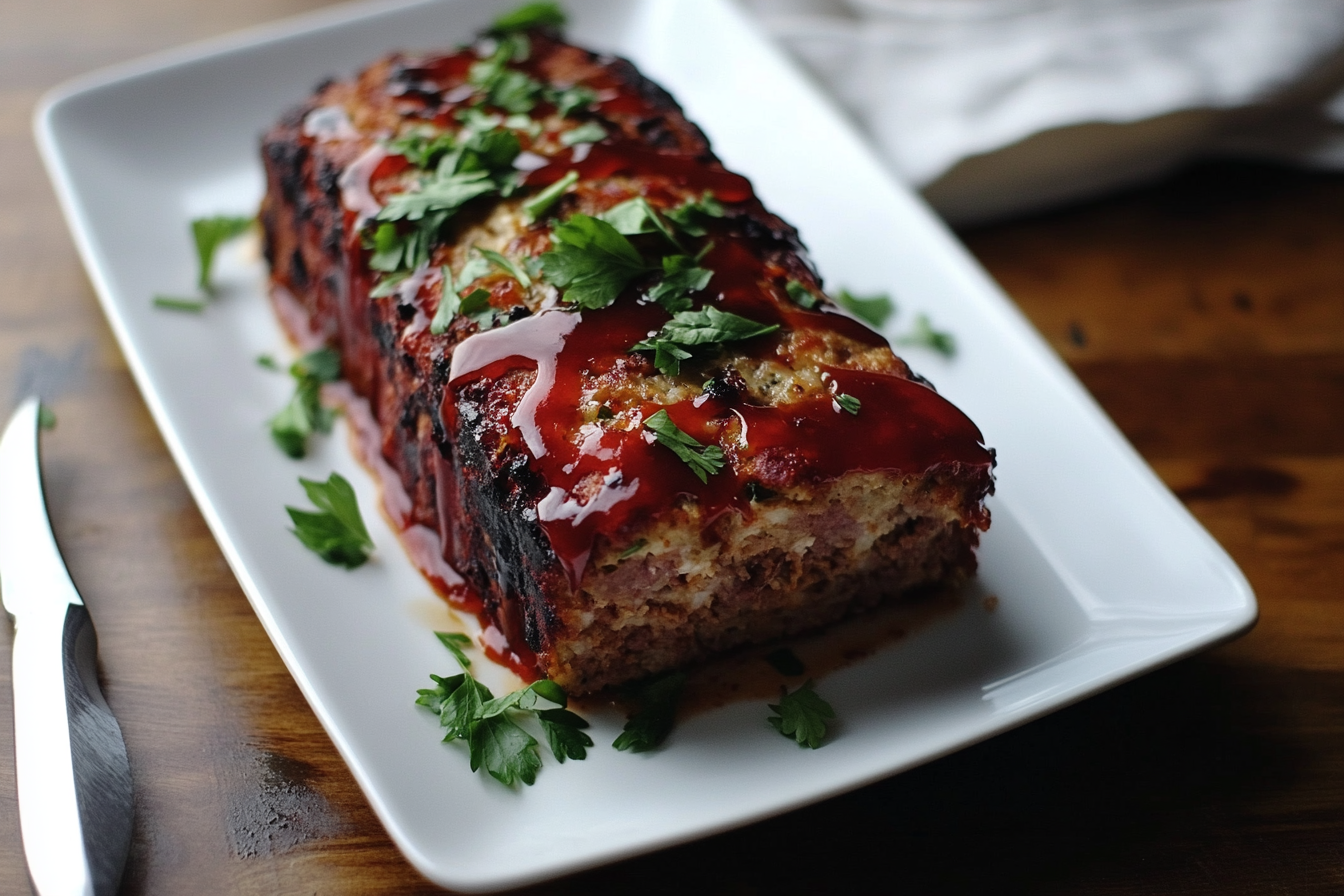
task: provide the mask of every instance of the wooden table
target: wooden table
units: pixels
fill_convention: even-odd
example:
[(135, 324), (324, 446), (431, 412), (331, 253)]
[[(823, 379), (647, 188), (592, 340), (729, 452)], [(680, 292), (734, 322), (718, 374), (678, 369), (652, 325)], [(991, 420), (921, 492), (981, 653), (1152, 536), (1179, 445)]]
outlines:
[[(1150, 188), (1054, 214), (969, 232), (967, 241), (1161, 475), (1242, 566), (1259, 596), (1262, 620), (1249, 636), (913, 772), (773, 821), (536, 888), (538, 893), (1022, 892), (1026, 893), (1344, 893), (1344, 177), (1223, 164), (1201, 167)], [(50, 389), (60, 426), (46, 440), (47, 481), (57, 535), (98, 622), (108, 696), (123, 725), (136, 778), (136, 830), (124, 893), (433, 893), (395, 850), (279, 660), (204, 525), (144, 408), (76, 257), (30, 138), (30, 112), (43, 89), (92, 67), (320, 5), (318, 0), (245, 0), (211, 4), (177, 0), (6, 0), (0, 16), (0, 389), (6, 401), (35, 376)], [(15, 811), (10, 724), (0, 722), (0, 893), (28, 892)], [(0, 719), (9, 719), (8, 627), (0, 629)]]

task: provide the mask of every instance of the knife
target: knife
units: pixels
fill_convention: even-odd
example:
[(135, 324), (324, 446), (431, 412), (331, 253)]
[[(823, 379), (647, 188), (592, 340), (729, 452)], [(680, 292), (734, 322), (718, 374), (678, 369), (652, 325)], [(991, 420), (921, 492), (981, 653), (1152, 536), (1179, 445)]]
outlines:
[(18, 407), (0, 439), (0, 596), (15, 625), (12, 650), (15, 761), (21, 833), (30, 876), (39, 896), (109, 896), (117, 891), (131, 840), (132, 794), (129, 764), (122, 733), (99, 688), (96, 669), (96, 636), (90, 616), (65, 567), (48, 520), (41, 482), (38, 441), (39, 400), (30, 397)]

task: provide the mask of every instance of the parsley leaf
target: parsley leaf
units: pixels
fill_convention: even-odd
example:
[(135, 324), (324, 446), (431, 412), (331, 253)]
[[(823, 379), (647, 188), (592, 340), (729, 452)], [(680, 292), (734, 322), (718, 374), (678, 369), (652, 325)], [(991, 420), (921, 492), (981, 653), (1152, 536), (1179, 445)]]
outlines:
[(844, 393), (840, 393), (835, 396), (834, 401), (835, 405), (852, 415), (857, 415), (860, 409), (861, 403), (857, 397)]
[(934, 329), (931, 324), (927, 315), (921, 313), (917, 315), (911, 331), (895, 340), (897, 344), (921, 346), (929, 348), (949, 358), (955, 356), (956, 350), (956, 343), (955, 338), (951, 333)]
[(677, 207), (668, 210), (663, 214), (680, 230), (690, 236), (701, 237), (707, 234), (706, 224), (710, 220), (724, 217), (725, 210), (721, 203), (707, 190), (699, 199), (688, 200)]
[(471, 662), (462, 649), (473, 645), (470, 637), (462, 633), (450, 632), (436, 632), (435, 633), (440, 642), (449, 650), (464, 670), (470, 667)]
[(578, 172), (571, 170), (559, 179), (523, 203), (525, 218), (528, 223), (533, 223), (549, 210), (567, 189), (579, 180)]
[(208, 303), (203, 299), (156, 294), (152, 298), (152, 303), (155, 307), (168, 310), (199, 313), (204, 311)]
[(648, 296), (670, 313), (687, 312), (692, 306), (691, 294), (705, 289), (714, 273), (710, 270), (698, 266), (697, 259), (690, 256), (677, 254), (663, 257), (662, 262), (664, 277), (648, 292)]
[(797, 740), (799, 746), (820, 750), (827, 735), (828, 721), (836, 718), (836, 710), (817, 694), (811, 677), (800, 687), (791, 694), (787, 688), (780, 688), (780, 703), (767, 705), (781, 715), (771, 716), (767, 720), (782, 735)]
[(799, 745), (816, 749), (820, 748), (827, 733), (828, 721), (836, 717), (835, 711), (828, 702), (815, 693), (813, 680), (809, 680), (791, 694), (783, 688), (780, 703), (767, 705), (779, 715), (770, 717), (767, 721), (783, 735), (796, 740)]
[(412, 166), (423, 169), (431, 168), (442, 156), (456, 147), (456, 141), (453, 134), (448, 131), (437, 132), (428, 128), (420, 127), (411, 129), (387, 142), (386, 147), (389, 154), (404, 156)]
[(439, 176), (422, 185), (420, 189), (392, 195), (377, 217), (379, 221), (419, 220), (429, 212), (447, 212), (451, 214), (470, 200), (495, 190), (496, 186), (487, 171), (477, 170), (444, 176)]
[(618, 750), (634, 752), (650, 751), (661, 745), (671, 731), (675, 721), (677, 706), (686, 682), (686, 673), (674, 672), (659, 676), (642, 684), (635, 693), (636, 710), (629, 716), (622, 733), (612, 744)]
[(524, 270), (510, 259), (495, 251), (476, 246), (476, 250), (489, 262), (502, 270), (518, 282), (525, 290), (532, 286), (531, 278)]
[(512, 786), (519, 781), (531, 786), (541, 765), (541, 760), (536, 750), (537, 740), (504, 715), (498, 715), (478, 720), (471, 728), (466, 738), (470, 752), (470, 765), (472, 772), (483, 768), (494, 778), (507, 786)]
[(587, 720), (566, 709), (561, 708), (535, 711), (552, 753), (561, 764), (568, 758), (582, 760), (586, 758), (586, 748), (594, 745), (592, 738), (581, 730), (588, 727)]
[(442, 293), (439, 305), (430, 324), (430, 332), (435, 335), (440, 335), (448, 329), (454, 317), (460, 314), (474, 321), (484, 330), (493, 327), (496, 321), (494, 308), (490, 303), (490, 293), (482, 288), (475, 289), (464, 298), (459, 295), (459, 291), (489, 272), (490, 263), (481, 256), (470, 260), (465, 264), (455, 284), (450, 267), (442, 267)]
[(557, 114), (562, 117), (569, 117), (573, 112), (590, 107), (597, 102), (599, 97), (596, 91), (584, 85), (576, 85), (557, 91), (553, 91), (550, 98), (552, 103), (556, 106)]
[(528, 3), (497, 18), (489, 30), (493, 33), (505, 33), (536, 28), (561, 28), (567, 23), (567, 17), (560, 5), (553, 2), (533, 2)]
[(786, 292), (791, 301), (798, 306), (808, 310), (814, 310), (820, 301), (813, 292), (800, 282), (795, 280), (789, 280), (786, 284)]
[(488, 87), (486, 101), (490, 104), (511, 113), (518, 114), (529, 112), (535, 107), (538, 97), (544, 92), (544, 85), (523, 72), (505, 69), (493, 78)]
[(648, 543), (646, 539), (639, 539), (622, 551), (617, 559), (623, 560), (633, 556), (642, 550), (647, 547)]
[(374, 546), (362, 520), (354, 491), (349, 482), (334, 471), (325, 483), (301, 478), (299, 480), (310, 501), (318, 508), (318, 512), (286, 507), (295, 527), (292, 531), (304, 545), (329, 563), (352, 569), (364, 563)]
[(708, 476), (719, 472), (724, 465), (725, 459), (722, 450), (716, 445), (705, 446), (678, 428), (664, 409), (657, 412), (645, 420), (643, 426), (653, 432), (658, 443), (668, 448), (680, 459), (687, 464), (702, 482), (707, 482)]
[[(553, 682), (544, 679), (499, 698), (467, 671), (468, 662), (460, 649), (471, 640), (460, 633), (435, 633), (462, 665), (463, 673), (447, 678), (431, 675), (436, 687), (419, 690), (415, 703), (436, 714), (445, 733), (444, 742), (466, 741), (472, 771), (482, 769), (508, 787), (520, 781), (531, 786), (541, 765), (537, 739), (521, 727), (517, 720), (530, 715), (536, 719), (556, 760), (586, 759), (586, 750), (594, 744), (583, 729), (589, 726), (583, 718), (566, 709), (567, 697), (563, 689)], [(542, 701), (556, 705), (549, 708), (539, 708)]]
[(597, 218), (582, 214), (576, 214), (556, 226), (552, 234), (553, 250), (541, 256), (544, 271), (551, 282), (562, 289), (562, 300), (586, 309), (597, 309), (607, 307), (632, 280), (650, 270), (632, 244), (610, 224)]
[(835, 296), (837, 304), (876, 328), (881, 328), (895, 310), (895, 306), (888, 294), (878, 294), (868, 297), (857, 296), (842, 288)]
[(695, 311), (680, 311), (653, 336), (632, 346), (631, 351), (655, 351), (655, 365), (662, 372), (669, 375), (679, 375), (681, 361), (690, 357), (684, 347), (740, 341), (773, 332), (779, 329), (779, 324), (765, 325), (729, 312), (722, 312), (709, 305)]
[(192, 220), (190, 225), (198, 256), (199, 267), (198, 278), (198, 287), (207, 294), (211, 294), (215, 291), (211, 275), (217, 249), (223, 244), (243, 234), (253, 225), (255, 218), (248, 216), (214, 216)]
[(644, 197), (637, 197), (617, 204), (597, 217), (610, 224), (622, 235), (633, 235), (659, 232), (675, 245), (681, 247), (669, 226)]
[(595, 122), (585, 122), (570, 130), (563, 132), (560, 136), (560, 142), (566, 146), (574, 146), (580, 143), (595, 143), (607, 137), (607, 130)]
[(313, 432), (330, 433), (335, 414), (320, 404), (321, 384), (336, 381), (340, 376), (340, 359), (338, 354), (330, 348), (321, 348), (305, 354), (290, 366), (289, 373), (295, 380), (295, 390), (287, 405), (267, 422), (271, 436), (278, 447), (292, 458), (301, 458), (306, 455), (308, 438)]

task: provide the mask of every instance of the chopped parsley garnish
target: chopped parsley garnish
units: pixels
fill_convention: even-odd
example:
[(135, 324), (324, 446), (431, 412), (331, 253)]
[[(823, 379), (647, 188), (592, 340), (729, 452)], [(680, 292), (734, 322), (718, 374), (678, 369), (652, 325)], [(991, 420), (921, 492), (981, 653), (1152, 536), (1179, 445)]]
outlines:
[(303, 458), (307, 452), (308, 437), (315, 432), (330, 433), (335, 413), (321, 405), (320, 392), (322, 384), (336, 381), (340, 376), (340, 359), (338, 354), (330, 348), (321, 348), (303, 355), (290, 366), (289, 373), (295, 381), (295, 391), (286, 406), (267, 422), (271, 436), (278, 447), (292, 458)]
[(725, 209), (711, 193), (707, 191), (698, 199), (689, 200), (674, 208), (667, 210), (664, 214), (678, 229), (690, 236), (699, 237), (705, 236), (707, 232), (706, 223), (710, 220), (724, 217)]
[(686, 673), (674, 672), (659, 676), (640, 685), (633, 693), (636, 707), (629, 717), (621, 733), (613, 743), (613, 747), (621, 751), (642, 752), (653, 750), (661, 745), (671, 731), (675, 722), (677, 706), (686, 682)]
[(622, 560), (630, 558), (648, 546), (648, 542), (644, 539), (640, 539), (630, 545), (619, 555), (618, 559)]
[(781, 647), (765, 655), (763, 659), (782, 675), (789, 676), (799, 676), (805, 672), (805, 665), (789, 647)]
[(566, 146), (572, 146), (582, 143), (595, 143), (607, 137), (607, 130), (595, 122), (585, 122), (570, 130), (563, 132), (560, 136), (560, 142)]
[(844, 393), (839, 393), (834, 398), (835, 405), (852, 415), (858, 415), (861, 406), (861, 402), (857, 397)]
[(708, 476), (719, 472), (726, 462), (722, 450), (716, 445), (703, 445), (677, 427), (664, 408), (645, 420), (643, 425), (654, 434), (658, 443), (668, 448), (689, 467), (702, 482), (708, 482)]
[(487, 171), (477, 170), (444, 175), (440, 167), (439, 173), (416, 189), (393, 195), (377, 216), (378, 220), (387, 222), (404, 220), (418, 221), (430, 212), (445, 212), (452, 214), (468, 201), (498, 189)]
[(489, 262), (507, 274), (515, 280), (525, 289), (531, 288), (532, 284), (530, 276), (512, 260), (495, 251), (479, 247), (474, 248)]
[(570, 186), (577, 182), (579, 178), (578, 172), (571, 170), (562, 177), (523, 203), (524, 214), (528, 223), (533, 223), (548, 211)]
[(687, 312), (692, 306), (691, 294), (705, 290), (714, 272), (706, 268), (699, 267), (697, 258), (679, 254), (664, 256), (662, 260), (664, 277), (648, 291), (648, 296), (670, 313)]
[(783, 688), (780, 703), (767, 705), (778, 715), (769, 717), (767, 721), (784, 736), (793, 739), (801, 746), (817, 749), (821, 747), (827, 732), (828, 722), (836, 717), (835, 711), (828, 702), (815, 693), (813, 680), (809, 680), (791, 694)]
[(895, 311), (895, 305), (888, 294), (877, 294), (867, 297), (857, 296), (842, 288), (835, 296), (837, 304), (876, 328), (880, 329)]
[(793, 303), (807, 310), (814, 310), (820, 302), (813, 292), (800, 282), (795, 280), (789, 280), (785, 287), (787, 295)]
[(532, 2), (522, 6), (497, 18), (489, 30), (493, 33), (502, 34), (536, 28), (561, 28), (567, 23), (567, 16), (559, 4), (552, 2)]
[(156, 307), (168, 310), (198, 313), (204, 311), (208, 304), (207, 300), (203, 299), (156, 294), (152, 298), (152, 304)]
[(644, 197), (638, 197), (622, 202), (602, 213), (597, 217), (612, 225), (621, 235), (635, 235), (658, 232), (662, 234), (675, 245), (680, 246), (670, 227)]
[(198, 258), (198, 277), (197, 284), (203, 295), (199, 297), (158, 294), (152, 296), (152, 306), (162, 309), (185, 312), (199, 313), (205, 310), (209, 299), (215, 292), (212, 274), (216, 254), (219, 247), (249, 230), (255, 222), (255, 218), (240, 216), (212, 216), (191, 220), (190, 227)]
[(430, 325), (431, 334), (440, 335), (447, 330), (455, 316), (459, 314), (467, 316), (483, 328), (494, 326), (493, 309), (489, 302), (490, 293), (483, 289), (476, 289), (464, 298), (459, 295), (460, 291), (489, 272), (490, 264), (484, 257), (469, 259), (455, 281), (449, 267), (445, 266), (441, 269), (443, 290), (439, 305)]
[(956, 352), (956, 344), (954, 336), (948, 332), (934, 329), (931, 324), (927, 315), (921, 313), (917, 315), (911, 331), (895, 340), (897, 344), (927, 347), (949, 358), (953, 357)]
[(541, 766), (537, 740), (517, 723), (530, 716), (536, 720), (555, 758), (562, 763), (567, 759), (583, 760), (594, 741), (582, 730), (589, 726), (585, 719), (566, 709), (567, 696), (561, 687), (544, 679), (499, 698), (467, 671), (469, 663), (461, 648), (471, 642), (465, 635), (436, 633), (442, 642), (454, 655), (463, 669), (462, 673), (449, 677), (430, 675), (436, 687), (419, 690), (415, 703), (436, 714), (446, 732), (445, 743), (461, 739), (467, 743), (472, 772), (482, 769), (508, 787), (520, 782), (532, 785)]
[(306, 547), (318, 554), (326, 562), (352, 569), (361, 565), (366, 561), (374, 546), (361, 517), (354, 491), (349, 482), (334, 471), (325, 483), (300, 477), (299, 481), (311, 502), (319, 509), (315, 512), (287, 506), (286, 509), (295, 527), (292, 531)]
[(598, 101), (599, 97), (596, 91), (584, 85), (576, 85), (556, 92), (552, 95), (551, 99), (561, 117), (569, 117), (573, 112), (589, 108)]
[(606, 308), (632, 280), (651, 271), (628, 239), (605, 221), (583, 214), (575, 214), (555, 227), (551, 235), (554, 248), (541, 256), (544, 271), (550, 282), (560, 288), (565, 302), (587, 309)]
[(436, 636), (439, 640), (452, 654), (464, 670), (471, 666), (471, 660), (465, 655), (464, 648), (471, 646), (472, 642), (469, 636), (462, 633), (450, 632), (436, 632)]
[(212, 270), (217, 249), (225, 243), (243, 234), (254, 224), (255, 218), (250, 216), (213, 216), (191, 220), (191, 229), (197, 252), (199, 264), (198, 279), (198, 288), (207, 294), (213, 294)]
[(410, 130), (386, 143), (387, 150), (390, 154), (404, 156), (412, 166), (423, 169), (430, 169), (447, 153), (455, 148), (456, 141), (452, 133), (448, 131), (436, 132), (431, 129), (421, 127)]
[(680, 311), (654, 335), (632, 346), (631, 351), (655, 351), (654, 365), (662, 372), (669, 375), (679, 375), (681, 362), (690, 357), (687, 347), (739, 341), (770, 333), (780, 329), (778, 324), (765, 325), (729, 312), (723, 312), (711, 306), (706, 306), (694, 311)]

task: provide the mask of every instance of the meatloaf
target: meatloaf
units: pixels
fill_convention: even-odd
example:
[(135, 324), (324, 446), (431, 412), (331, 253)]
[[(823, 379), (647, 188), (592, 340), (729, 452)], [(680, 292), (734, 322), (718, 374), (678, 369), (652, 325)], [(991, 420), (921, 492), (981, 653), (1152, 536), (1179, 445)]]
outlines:
[(474, 591), (486, 623), (503, 634), (515, 663), (581, 694), (696, 662), (731, 648), (813, 629), (923, 586), (959, 581), (972, 573), (995, 461), (975, 425), (895, 355), (883, 337), (829, 299), (793, 228), (763, 207), (746, 178), (726, 170), (672, 98), (627, 61), (567, 44), (553, 28), (492, 32), (452, 52), (384, 57), (350, 80), (326, 82), (264, 135), (267, 188), (262, 214), (275, 309), (296, 342), (338, 349), (345, 379), (370, 405), (383, 453), (410, 499), (398, 524), (437, 532), (443, 556)]

